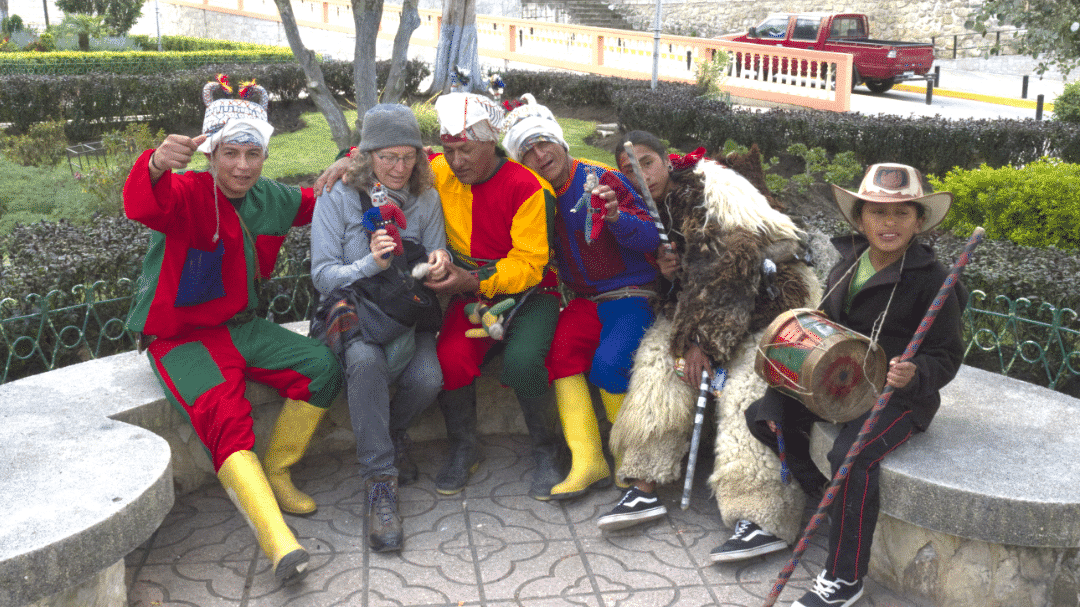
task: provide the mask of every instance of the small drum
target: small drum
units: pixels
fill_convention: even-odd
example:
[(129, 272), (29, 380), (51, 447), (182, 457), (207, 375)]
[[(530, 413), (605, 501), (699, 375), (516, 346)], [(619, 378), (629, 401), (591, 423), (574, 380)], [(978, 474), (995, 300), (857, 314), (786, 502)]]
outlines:
[(808, 309), (794, 309), (780, 314), (765, 330), (757, 351), (754, 370), (771, 387), (798, 400), (819, 417), (837, 423), (853, 420), (870, 409), (883, 388), (887, 371), (887, 363), (884, 351), (866, 337), (831, 321), (819, 311)]

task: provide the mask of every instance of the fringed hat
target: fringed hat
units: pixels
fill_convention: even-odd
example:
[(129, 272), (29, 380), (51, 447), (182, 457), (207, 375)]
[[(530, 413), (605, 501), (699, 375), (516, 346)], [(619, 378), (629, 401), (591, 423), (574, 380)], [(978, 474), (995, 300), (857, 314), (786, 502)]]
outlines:
[(448, 93), (440, 96), (435, 103), (435, 107), (441, 127), (440, 139), (445, 142), (472, 141), (498, 141), (498, 134), (505, 115), (504, 109), (490, 98), (471, 93)]
[(222, 92), (230, 96), (233, 92), (225, 74), (219, 74), (216, 80), (206, 83), (203, 88), (202, 97), (207, 108), (204, 117), (202, 132), (208, 138), (198, 149), (206, 153), (211, 153), (220, 143), (247, 144), (255, 144), (266, 150), (273, 130), (267, 119), (267, 111), (269, 99), (267, 91), (261, 86), (257, 85), (254, 80), (240, 85), (239, 98), (223, 98), (215, 99), (215, 93)]
[(569, 151), (569, 147), (564, 138), (563, 131), (552, 112), (546, 106), (536, 103), (534, 96), (527, 93), (520, 98), (523, 102), (508, 113), (503, 121), (504, 137), (501, 143), (513, 161), (520, 162), (527, 152), (538, 143), (546, 141), (560, 144), (565, 150)]

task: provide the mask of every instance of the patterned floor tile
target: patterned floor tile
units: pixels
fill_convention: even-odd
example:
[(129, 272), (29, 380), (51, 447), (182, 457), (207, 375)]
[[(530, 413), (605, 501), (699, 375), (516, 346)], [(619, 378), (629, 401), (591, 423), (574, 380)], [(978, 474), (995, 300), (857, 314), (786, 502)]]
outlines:
[(596, 589), (585, 567), (577, 544), (572, 541), (518, 543), (476, 550), (485, 599), (492, 600), (519, 599), (536, 599), (593, 594)]
[[(680, 510), (682, 486), (662, 486), (659, 492), (670, 513), (656, 522), (602, 534), (594, 522), (618, 503), (623, 491), (614, 488), (598, 490), (573, 500), (540, 502), (527, 496), (533, 462), (527, 436), (484, 436), (484, 461), (463, 492), (449, 497), (434, 491), (434, 480), (446, 449), (445, 440), (415, 444), (413, 454), (421, 473), (418, 482), (399, 490), (399, 507), (407, 540), (401, 553), (378, 554), (369, 550), (364, 529), (367, 505), (354, 453), (346, 452), (311, 457), (293, 468), (295, 484), (315, 498), (320, 510), (309, 516), (284, 517), (312, 558), (304, 581), (284, 586), (275, 581), (269, 561), (256, 546), (254, 534), (217, 484), (180, 497), (156, 534), (126, 558), (130, 607), (437, 607), (513, 607), (761, 606), (790, 555), (789, 550), (735, 564), (713, 565), (708, 553), (730, 536), (704, 480), (708, 471), (699, 470), (688, 510)], [(825, 559), (825, 530), (818, 531), (777, 604), (786, 605), (810, 588)], [(868, 580), (866, 607), (914, 607), (913, 603)]]

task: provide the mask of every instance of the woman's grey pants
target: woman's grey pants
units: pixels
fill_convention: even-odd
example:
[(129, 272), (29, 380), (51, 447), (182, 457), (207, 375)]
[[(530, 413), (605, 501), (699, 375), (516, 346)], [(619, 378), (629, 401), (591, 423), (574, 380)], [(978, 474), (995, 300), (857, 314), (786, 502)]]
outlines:
[(348, 408), (357, 444), (357, 453), (362, 479), (367, 479), (382, 475), (398, 476), (398, 471), (394, 465), (395, 454), (392, 433), (406, 430), (416, 417), (432, 404), (442, 385), (442, 376), (435, 348), (435, 334), (430, 332), (417, 332), (415, 355), (396, 379), (397, 389), (392, 400), (389, 395), (389, 387), (394, 378), (389, 377), (386, 357), (382, 346), (357, 341), (350, 345), (345, 353)]

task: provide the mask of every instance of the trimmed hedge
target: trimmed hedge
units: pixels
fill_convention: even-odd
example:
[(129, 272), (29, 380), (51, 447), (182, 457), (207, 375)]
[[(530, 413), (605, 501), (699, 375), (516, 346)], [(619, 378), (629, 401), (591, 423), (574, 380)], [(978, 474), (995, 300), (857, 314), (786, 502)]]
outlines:
[[(271, 111), (285, 111), (291, 103), (299, 101), (306, 90), (306, 78), (297, 63), (270, 63), (266, 64), (218, 64), (193, 70), (144, 75), (101, 73), (82, 75), (12, 75), (0, 79), (0, 122), (11, 122), (10, 134), (24, 134), (33, 123), (57, 120), (67, 121), (66, 132), (69, 141), (87, 141), (99, 137), (102, 133), (120, 128), (133, 117), (143, 117), (152, 128), (175, 132), (198, 127), (201, 123), (205, 108), (201, 99), (201, 87), (220, 73), (227, 73), (233, 83), (254, 79), (268, 91), (273, 99)], [(330, 91), (339, 97), (350, 98), (354, 96), (351, 61), (327, 61), (321, 65)], [(406, 65), (406, 95), (416, 96), (419, 83), (430, 73), (425, 63), (413, 60)], [(389, 71), (390, 61), (377, 62), (378, 85), (384, 86)]]
[(938, 117), (908, 117), (778, 109), (761, 112), (732, 108), (701, 96), (703, 92), (697, 85), (661, 82), (654, 91), (646, 81), (561, 73), (512, 70), (503, 74), (506, 97), (516, 97), (531, 91), (542, 104), (595, 105), (614, 107), (624, 130), (639, 129), (650, 131), (677, 147), (690, 148), (701, 145), (712, 151), (722, 149), (728, 138), (745, 147), (756, 142), (764, 158), (781, 155), (791, 144), (801, 143), (810, 148), (823, 147), (830, 156), (851, 150), (862, 165), (888, 161), (913, 165), (927, 174), (943, 174), (957, 166), (971, 170), (983, 164), (993, 167), (1028, 164), (1044, 156), (1054, 156), (1069, 162), (1080, 162), (1080, 125), (1054, 121), (1014, 120), (949, 120)]
[(281, 62), (293, 62), (294, 58), (290, 49), (282, 47), (263, 46), (258, 50), (236, 50), (232, 49), (173, 52), (160, 52), (132, 51), (87, 53), (76, 51), (10, 53), (0, 54), (0, 75), (47, 75), (88, 74), (105, 72), (119, 74), (150, 75), (163, 74), (179, 70), (190, 70), (216, 64), (246, 64)]
[[(162, 52), (221, 50), (258, 51), (281, 50), (289, 51), (289, 47), (224, 40), (200, 38), (187, 36), (181, 36), (163, 35), (161, 39)], [(128, 35), (127, 39), (137, 45), (144, 51), (158, 51), (158, 37), (146, 35)]]
[(956, 169), (948, 172), (943, 179), (930, 179), (935, 190), (946, 190), (954, 193), (954, 202), (943, 227), (963, 233), (971, 233), (976, 226), (984, 226), (988, 238), (1003, 239), (1025, 246), (1052, 247), (1076, 251), (1080, 245), (1080, 164), (1062, 162), (1045, 158), (1019, 168), (1011, 167), (991, 168), (984, 165), (976, 170)]

